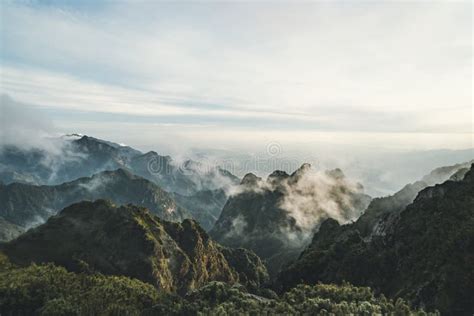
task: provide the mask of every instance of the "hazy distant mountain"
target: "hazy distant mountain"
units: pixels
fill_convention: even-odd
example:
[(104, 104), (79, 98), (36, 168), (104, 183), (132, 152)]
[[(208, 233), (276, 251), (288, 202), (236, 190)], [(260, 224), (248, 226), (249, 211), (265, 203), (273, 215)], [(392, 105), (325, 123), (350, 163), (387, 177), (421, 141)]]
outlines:
[(474, 147), (469, 149), (451, 150), (444, 149), (436, 150), (413, 151), (399, 152), (376, 152), (365, 154), (349, 163), (344, 168), (348, 175), (356, 178), (363, 183), (367, 190), (368, 194), (375, 196), (385, 196), (396, 192), (407, 183), (412, 183), (420, 179), (434, 169), (444, 166), (448, 166), (474, 159)]
[(267, 175), (276, 169), (290, 173), (304, 162), (310, 162), (323, 169), (341, 168), (348, 177), (364, 184), (364, 192), (374, 197), (379, 197), (393, 194), (406, 184), (415, 182), (434, 169), (442, 166), (446, 166), (467, 161), (474, 158), (474, 148), (454, 150), (441, 149), (435, 150), (389, 150), (382, 148), (369, 148), (363, 149), (346, 144), (342, 146), (336, 145), (325, 147), (304, 146), (303, 148), (293, 148), (283, 147), (284, 151), (275, 156), (265, 152), (257, 153), (238, 151), (227, 151), (207, 149), (194, 149), (189, 156), (201, 158), (205, 160), (225, 163), (232, 161), (232, 172), (237, 176), (241, 177), (250, 172), (262, 177)]
[[(47, 149), (23, 149), (18, 146), (4, 146), (0, 148), (0, 183), (16, 185), (0, 187), (0, 205), (6, 205), (0, 211), (0, 216), (5, 213), (5, 218), (13, 223), (27, 227), (42, 222), (51, 215), (71, 203), (86, 199), (108, 198), (118, 203), (133, 203), (148, 207), (160, 217), (171, 220), (179, 220), (191, 216), (182, 209), (187, 207), (206, 229), (211, 229), (227, 199), (227, 192), (238, 183), (239, 179), (227, 171), (216, 166), (212, 166), (189, 160), (180, 163), (167, 156), (162, 156), (152, 151), (144, 154), (130, 147), (87, 136), (72, 134), (59, 139), (52, 139)], [(171, 192), (183, 207), (177, 208), (174, 204), (166, 211), (167, 206), (157, 206), (160, 202), (155, 201), (150, 190)], [(97, 174), (107, 171), (113, 171), (118, 169), (127, 170), (130, 174), (127, 179), (116, 178), (112, 181), (102, 181)], [(103, 184), (100, 191), (87, 190), (83, 181), (92, 181)], [(159, 186), (151, 189), (152, 185), (136, 179), (131, 184), (131, 173), (140, 176)], [(94, 176), (96, 178), (87, 180), (81, 178)], [(42, 185), (58, 185), (56, 188), (48, 187)], [(143, 186), (148, 190), (140, 191)], [(41, 185), (39, 188), (31, 185)]]
[(203, 190), (189, 196), (174, 193), (173, 196), (177, 204), (190, 211), (194, 220), (199, 222), (202, 227), (208, 232), (213, 227), (219, 216), (228, 198), (224, 190), (219, 189), (217, 190)]
[[(474, 291), (474, 226), (474, 164), (465, 175), (463, 180), (457, 181), (450, 180), (421, 190), (413, 202), (399, 211), (388, 204), (395, 212), (396, 216), (385, 216), (377, 225), (384, 228), (382, 234), (372, 234), (371, 238), (364, 238), (365, 231), (359, 230), (361, 218), (354, 224), (340, 226), (336, 221), (330, 219), (324, 222), (310, 245), (297, 260), (279, 274), (277, 280), (285, 289), (301, 282), (312, 284), (319, 282), (339, 283), (344, 280), (357, 285), (369, 286), (391, 297), (405, 297), (414, 303), (432, 309), (438, 309), (443, 314), (472, 314), (474, 310), (472, 295)], [(452, 168), (438, 170), (424, 179), (432, 179), (433, 176)]]
[(202, 190), (228, 189), (233, 186), (238, 184), (239, 179), (227, 171), (215, 166), (205, 165), (195, 161), (187, 160), (181, 163), (174, 162), (170, 156), (162, 156), (152, 151), (145, 154), (133, 157), (128, 166), (127, 166), (132, 172), (158, 184), (166, 190), (170, 192), (175, 192), (182, 195), (192, 195)]
[[(204, 230), (193, 220), (186, 220), (181, 223), (174, 223), (162, 220), (145, 209), (130, 205), (117, 207), (103, 200), (93, 202), (82, 202), (69, 206), (40, 226), (30, 230), (15, 240), (2, 246), (2, 250), (14, 264), (27, 265), (33, 262), (37, 263), (50, 262), (63, 266), (73, 271), (95, 271), (107, 274), (127, 276), (154, 284), (160, 291), (185, 293), (189, 290), (200, 287), (210, 281), (221, 281), (232, 284), (240, 281), (245, 285), (259, 287), (267, 278), (265, 267), (261, 263), (258, 257), (246, 250), (225, 249), (210, 239)], [(230, 263), (238, 261), (235, 266)]]
[(229, 198), (218, 220), (210, 233), (218, 242), (231, 247), (244, 247), (255, 251), (266, 263), (271, 272), (276, 272), (282, 263), (296, 257), (309, 240), (321, 222), (327, 218), (334, 218), (343, 223), (357, 219), (370, 201), (370, 197), (364, 194), (362, 186), (347, 180), (339, 169), (326, 172), (318, 172), (312, 169), (309, 164), (305, 164), (291, 175), (281, 171), (275, 171), (265, 181), (252, 174), (246, 175), (237, 189), (237, 193)]
[(70, 204), (85, 200), (108, 199), (118, 204), (126, 204), (131, 203), (149, 208), (153, 213), (164, 219), (178, 221), (191, 217), (190, 213), (176, 204), (172, 196), (155, 184), (147, 180), (132, 174), (122, 169), (112, 171), (106, 171), (59, 185), (51, 186), (39, 186), (28, 184), (13, 183), (6, 185), (0, 185), (0, 215), (10, 222), (20, 226), (27, 227), (34, 226), (45, 221), (51, 216)]
[(55, 140), (53, 149), (23, 149), (19, 146), (3, 146), (0, 150), (0, 180), (6, 184), (14, 182), (37, 184), (58, 184), (89, 176), (102, 171), (123, 168), (154, 182), (167, 191), (187, 195), (193, 194), (201, 190), (227, 189), (228, 187), (238, 183), (238, 179), (230, 173), (216, 166), (208, 166), (189, 160), (180, 163), (167, 156), (162, 156), (153, 151), (144, 154), (139, 151), (129, 147), (87, 136), (77, 135), (72, 136), (59, 140)]
[(4, 183), (18, 182), (36, 184), (58, 184), (74, 180), (78, 178), (88, 176), (106, 170), (114, 170), (126, 165), (130, 160), (132, 156), (140, 153), (127, 147), (122, 147), (116, 144), (100, 140), (86, 136), (79, 138), (56, 139), (52, 142), (53, 146), (46, 147), (49, 149), (22, 149), (19, 144), (16, 146), (5, 146), (0, 149), (0, 177)]
[(425, 188), (445, 181), (450, 179), (457, 180), (462, 180), (469, 169), (474, 160), (468, 162), (437, 168), (426, 175), (420, 180), (405, 186), (399, 191), (393, 195), (380, 198), (374, 198), (364, 213), (355, 224), (357, 228), (364, 237), (369, 237), (373, 235), (377, 235), (384, 234), (385, 226), (390, 224), (406, 206), (413, 202), (418, 193)]

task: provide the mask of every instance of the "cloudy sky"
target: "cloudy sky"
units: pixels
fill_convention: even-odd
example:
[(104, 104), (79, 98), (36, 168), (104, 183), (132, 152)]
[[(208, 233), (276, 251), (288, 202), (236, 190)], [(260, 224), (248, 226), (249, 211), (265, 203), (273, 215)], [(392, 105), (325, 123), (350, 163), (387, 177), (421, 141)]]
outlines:
[(154, 1), (115, 2), (83, 1), (79, 5), (69, 1), (1, 1), (0, 92), (16, 102), (39, 112), (53, 122), (57, 133), (79, 132), (130, 144), (145, 149), (168, 145), (169, 150), (179, 147), (247, 148), (273, 142), (311, 146), (322, 143), (408, 149), (459, 148), (473, 147), (472, 60), (472, 5), (470, 1), (338, 2), (187, 2), (169, 3)]

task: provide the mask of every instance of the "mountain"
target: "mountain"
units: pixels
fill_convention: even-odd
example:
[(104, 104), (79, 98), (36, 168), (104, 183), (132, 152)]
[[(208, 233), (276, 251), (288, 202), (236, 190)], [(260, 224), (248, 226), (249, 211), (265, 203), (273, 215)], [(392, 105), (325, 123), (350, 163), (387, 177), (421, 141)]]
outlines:
[(368, 207), (354, 225), (365, 238), (369, 238), (373, 235), (377, 235), (384, 234), (384, 227), (390, 224), (406, 206), (413, 202), (418, 193), (424, 188), (438, 184), (450, 179), (455, 180), (462, 180), (469, 169), (474, 160), (454, 165), (440, 167), (433, 170), (428, 174), (422, 177), (422, 179), (411, 184), (404, 186), (401, 190), (390, 196), (379, 198), (374, 198), (371, 202)]
[(174, 193), (173, 196), (177, 204), (188, 210), (192, 213), (192, 216), (207, 232), (213, 227), (226, 203), (228, 197), (225, 191), (221, 189), (216, 190), (202, 190), (192, 195), (188, 196)]
[(114, 170), (126, 165), (134, 155), (138, 155), (140, 152), (108, 142), (91, 137), (83, 136), (80, 138), (65, 138), (50, 140), (51, 145), (40, 148), (34, 148), (24, 149), (20, 147), (11, 145), (3, 146), (0, 150), (0, 178), (5, 183), (18, 182), (36, 184), (44, 184), (53, 185), (74, 180), (78, 178), (91, 175), (105, 170)]
[(340, 226), (334, 219), (324, 222), (310, 245), (297, 260), (284, 269), (277, 278), (279, 284), (284, 290), (302, 282), (310, 284), (317, 282), (339, 283), (344, 280), (354, 284), (368, 286), (391, 297), (403, 297), (417, 305), (425, 307), (429, 310), (438, 309), (442, 314), (469, 315), (474, 312), (474, 304), (471, 297), (474, 292), (474, 226), (474, 164), (460, 181), (449, 180), (441, 184), (424, 188), (419, 192), (414, 201), (393, 216), (386, 216), (380, 225), (384, 227), (383, 234), (375, 234), (366, 239), (358, 228), (358, 223)]
[[(147, 209), (130, 205), (118, 207), (104, 200), (93, 202), (83, 202), (71, 205), (52, 217), (44, 224), (30, 230), (13, 241), (2, 245), (0, 250), (15, 264), (27, 265), (32, 262), (39, 263), (51, 262), (65, 267), (71, 271), (95, 271), (109, 275), (123, 275), (153, 284), (161, 291), (183, 293), (201, 286), (210, 281), (221, 281), (231, 284), (241, 281), (244, 285), (259, 287), (265, 279), (266, 271), (258, 257), (245, 250), (226, 250), (210, 239), (206, 233), (195, 221), (187, 219), (180, 223), (169, 222), (152, 215)], [(236, 261), (240, 264), (233, 266), (229, 262)], [(248, 267), (253, 267), (252, 272), (248, 273)]]
[(170, 192), (175, 192), (182, 195), (192, 195), (202, 190), (211, 190), (222, 189), (227, 190), (231, 187), (238, 184), (239, 179), (227, 171), (218, 167), (204, 164), (190, 160), (186, 160), (182, 162), (176, 162), (169, 156), (162, 156), (151, 150), (150, 152), (134, 157), (128, 166), (132, 172), (158, 184), (166, 190)]
[[(48, 145), (41, 149), (25, 149), (10, 145), (0, 147), (0, 213), (8, 220), (19, 225), (27, 227), (43, 222), (46, 218), (68, 205), (83, 199), (90, 200), (101, 198), (111, 199), (118, 203), (132, 203), (148, 207), (158, 215), (168, 220), (179, 220), (191, 216), (182, 210), (187, 209), (207, 230), (211, 228), (217, 219), (227, 199), (227, 192), (239, 182), (238, 178), (221, 168), (189, 160), (180, 163), (167, 156), (162, 156), (152, 151), (144, 154), (130, 147), (88, 136), (73, 134), (59, 139), (49, 139)], [(93, 181), (104, 184), (97, 174), (107, 171), (113, 172), (118, 169), (122, 169), (131, 174), (137, 175), (154, 183), (160, 188), (152, 188), (151, 184), (140, 183), (136, 178), (134, 181), (120, 180), (121, 186), (115, 180), (107, 183), (115, 184), (114, 191), (103, 186), (99, 193), (93, 190), (73, 189), (74, 186), (91, 186), (83, 181)], [(156, 198), (148, 196), (151, 191), (160, 191), (159, 195), (166, 195), (163, 190), (173, 195), (167, 199), (176, 198), (180, 212), (165, 213), (160, 206), (157, 210)], [(144, 186), (149, 188), (140, 193)], [(16, 184), (11, 187), (1, 185), (5, 185)], [(87, 180), (87, 176), (95, 179)], [(170, 211), (176, 207), (171, 205)], [(57, 186), (53, 188), (45, 186)]]
[(216, 166), (211, 166), (190, 160), (186, 160), (182, 162), (174, 161), (170, 156), (162, 156), (152, 151), (145, 154), (130, 147), (92, 137), (79, 135), (72, 135), (61, 139), (50, 140), (52, 144), (45, 149), (23, 149), (17, 146), (1, 146), (0, 151), (0, 180), (6, 184), (14, 182), (53, 185), (71, 181), (81, 177), (87, 177), (106, 170), (114, 170), (121, 168), (154, 182), (168, 192), (176, 192), (183, 195), (191, 195), (203, 190), (227, 189), (231, 186), (238, 184), (239, 179), (227, 171)]
[(175, 221), (180, 221), (191, 216), (188, 211), (177, 205), (172, 196), (152, 182), (132, 174), (122, 169), (112, 171), (105, 171), (92, 176), (78, 179), (74, 181), (52, 186), (40, 186), (27, 184), (15, 183), (0, 186), (0, 216), (14, 224), (27, 228), (41, 223), (68, 205), (85, 200), (108, 199), (118, 204), (126, 204), (131, 203), (149, 208), (151, 212), (164, 219)]
[(70, 137), (54, 140), (48, 149), (23, 149), (17, 146), (1, 146), (0, 151), (0, 180), (6, 184), (16, 182), (53, 185), (71, 181), (81, 177), (86, 177), (102, 171), (122, 168), (156, 183), (167, 191), (186, 195), (193, 194), (201, 190), (227, 189), (228, 187), (238, 183), (238, 178), (227, 171), (215, 166), (210, 166), (190, 160), (186, 160), (182, 163), (175, 161), (169, 156), (162, 156), (152, 151), (145, 154), (133, 148), (88, 136), (72, 135)]
[(334, 218), (343, 223), (356, 219), (367, 206), (371, 198), (364, 194), (362, 186), (347, 179), (340, 169), (325, 172), (313, 170), (309, 164), (304, 164), (300, 168), (290, 175), (283, 171), (275, 171), (265, 180), (251, 174), (246, 175), (237, 189), (237, 193), (229, 198), (219, 218), (209, 234), (221, 244), (231, 247), (244, 247), (252, 250), (264, 260), (270, 272), (275, 273), (283, 263), (297, 257), (321, 222), (327, 218)]

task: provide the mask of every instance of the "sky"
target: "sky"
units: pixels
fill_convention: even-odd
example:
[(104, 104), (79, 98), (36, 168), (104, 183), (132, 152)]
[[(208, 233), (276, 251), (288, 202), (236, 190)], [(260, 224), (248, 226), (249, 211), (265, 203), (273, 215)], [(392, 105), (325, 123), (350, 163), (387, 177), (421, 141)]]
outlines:
[(245, 151), (258, 150), (275, 143), (289, 151), (308, 151), (326, 146), (354, 149), (389, 150), (462, 149), (473, 147), (472, 58), (472, 3), (468, 1), (295, 2), (283, 1), (240, 2), (80, 1), (1, 1), (0, 93), (13, 102), (48, 118), (57, 133), (83, 133), (146, 149), (161, 148), (172, 153), (191, 148), (212, 148)]

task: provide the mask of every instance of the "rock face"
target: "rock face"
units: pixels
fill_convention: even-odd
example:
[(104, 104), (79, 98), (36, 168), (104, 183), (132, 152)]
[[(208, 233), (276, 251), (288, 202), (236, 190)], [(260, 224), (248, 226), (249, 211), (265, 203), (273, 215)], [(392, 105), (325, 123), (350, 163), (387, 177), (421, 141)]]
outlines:
[(249, 291), (258, 291), (261, 287), (269, 282), (269, 276), (266, 268), (259, 257), (252, 251), (242, 248), (231, 248), (221, 247), (220, 249), (228, 262), (238, 274), (240, 283), (245, 285)]
[(366, 238), (367, 230), (358, 228), (367, 226), (358, 224), (363, 218), (353, 224), (341, 226), (333, 220), (327, 220), (315, 235), (311, 244), (298, 259), (280, 273), (278, 283), (283, 288), (288, 288), (301, 282), (312, 284), (318, 282), (340, 283), (344, 280), (354, 284), (370, 286), (379, 291), (392, 297), (405, 297), (415, 304), (431, 309), (438, 309), (443, 314), (472, 314), (474, 310), (472, 295), (474, 291), (474, 227), (474, 168), (472, 166), (461, 181), (447, 181), (442, 184), (423, 189), (411, 203), (393, 216), (381, 216), (379, 225), (384, 227), (383, 234), (372, 234), (371, 238)]
[(450, 179), (456, 181), (462, 180), (474, 161), (437, 168), (431, 172), (420, 180), (406, 186), (393, 195), (380, 198), (374, 198), (362, 216), (356, 221), (355, 226), (364, 238), (370, 238), (375, 235), (381, 235), (385, 234), (385, 228), (390, 226), (392, 222), (396, 219), (400, 212), (408, 205), (413, 202), (420, 191), (427, 187), (444, 182)]
[(131, 203), (146, 207), (163, 219), (175, 221), (180, 221), (191, 216), (186, 210), (178, 206), (171, 195), (152, 182), (132, 174), (122, 169), (112, 171), (105, 171), (95, 175), (59, 185), (53, 186), (40, 186), (16, 183), (5, 185), (0, 185), (0, 216), (17, 225), (24, 227), (30, 227), (41, 223), (68, 205), (85, 200), (108, 199), (118, 204), (126, 204)]
[[(132, 193), (138, 198), (132, 199), (130, 192), (141, 188), (147, 191), (154, 190), (151, 184), (145, 184), (146, 188), (134, 181), (135, 188), (125, 183), (116, 189), (124, 194), (121, 200), (118, 193), (109, 190), (105, 196), (102, 188), (101, 194), (88, 193), (78, 189), (78, 198), (74, 198), (69, 190), (67, 196), (56, 195), (52, 200), (50, 195), (56, 191), (48, 186), (56, 186), (63, 188), (60, 184), (76, 183), (90, 177), (95, 179), (102, 174), (120, 169), (148, 180), (157, 186), (160, 191), (167, 191), (178, 200), (180, 210), (186, 209), (208, 230), (212, 227), (219, 215), (228, 197), (227, 192), (239, 183), (239, 179), (227, 171), (216, 166), (205, 165), (188, 159), (181, 163), (152, 151), (145, 154), (130, 147), (92, 137), (79, 135), (71, 135), (59, 139), (51, 139), (47, 149), (31, 149), (27, 150), (14, 146), (0, 146), (0, 190), (13, 193), (11, 204), (2, 209), (2, 199), (0, 195), (0, 214), (10, 213), (5, 217), (20, 225), (28, 227), (41, 223), (47, 218), (69, 204), (83, 199), (92, 200), (99, 198), (111, 199), (118, 203), (132, 203), (150, 208), (165, 219), (178, 220), (189, 217), (189, 214), (167, 213), (157, 209), (152, 197), (145, 197), (139, 192)], [(14, 209), (18, 206), (15, 195), (25, 200), (18, 212)], [(32, 194), (31, 198), (24, 198), (28, 191)], [(179, 208), (171, 206), (168, 211)], [(11, 217), (25, 217), (18, 220)]]
[(319, 172), (311, 169), (311, 165), (305, 164), (291, 175), (281, 171), (275, 171), (265, 181), (252, 174), (246, 175), (241, 182), (238, 193), (230, 197), (214, 227), (210, 232), (211, 236), (224, 245), (232, 247), (244, 247), (252, 250), (263, 259), (272, 273), (276, 272), (282, 264), (297, 256), (310, 239), (314, 231), (322, 221), (328, 218), (335, 218), (342, 223), (356, 219), (369, 203), (370, 197), (364, 194), (361, 186), (346, 179), (340, 170), (336, 170), (328, 172)]
[[(248, 262), (240, 261), (241, 255), (230, 250), (226, 250), (211, 240), (204, 230), (193, 220), (184, 220), (181, 224), (164, 221), (153, 215), (146, 209), (130, 205), (117, 207), (107, 201), (99, 200), (95, 202), (83, 202), (72, 205), (51, 218), (44, 224), (27, 232), (9, 243), (2, 245), (2, 250), (15, 264), (26, 265), (30, 263), (52, 262), (74, 271), (97, 271), (105, 274), (129, 276), (152, 284), (162, 291), (183, 293), (201, 286), (210, 281), (221, 281), (232, 284), (238, 282), (241, 277), (244, 285), (259, 286), (264, 277), (265, 269), (254, 254), (247, 254)], [(257, 276), (247, 271), (245, 267), (256, 265), (263, 274)], [(230, 262), (239, 261), (239, 266), (233, 267)]]

